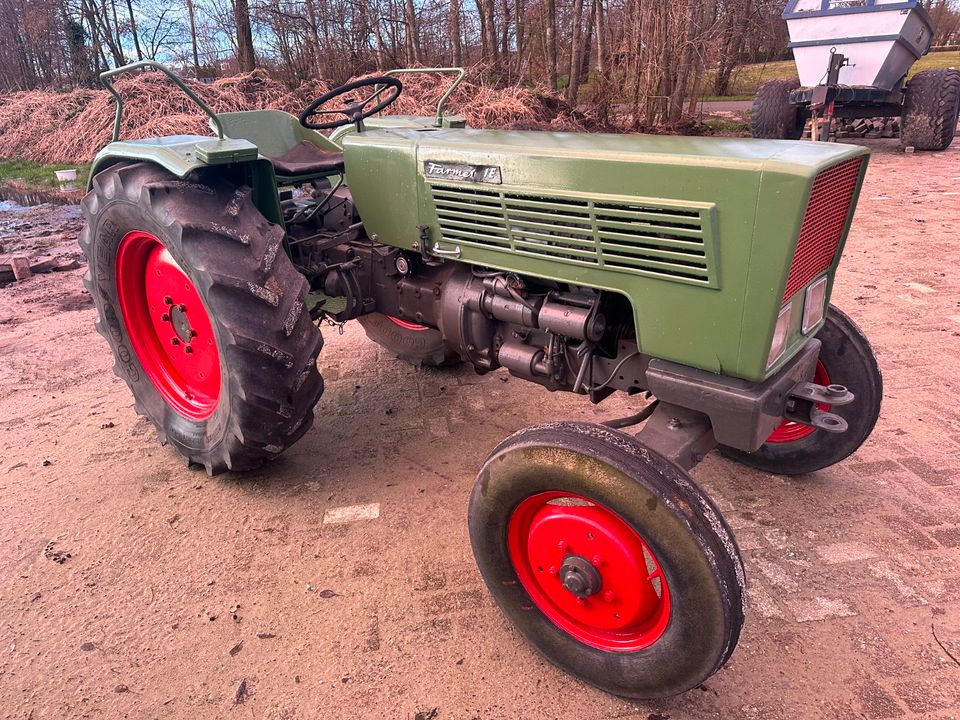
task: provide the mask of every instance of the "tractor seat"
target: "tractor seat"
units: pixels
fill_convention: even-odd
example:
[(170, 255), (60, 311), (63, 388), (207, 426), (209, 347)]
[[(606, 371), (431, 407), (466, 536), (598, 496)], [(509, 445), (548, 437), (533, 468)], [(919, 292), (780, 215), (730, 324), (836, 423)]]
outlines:
[(247, 140), (257, 146), (260, 155), (271, 161), (278, 179), (287, 182), (344, 174), (344, 158), (340, 147), (315, 131), (302, 127), (297, 118), (283, 111), (270, 109), (222, 113), (217, 115), (228, 138)]
[(299, 142), (282, 155), (275, 157), (269, 157), (278, 175), (289, 177), (312, 175), (342, 173), (344, 169), (344, 157), (342, 152), (327, 151), (308, 141), (304, 140)]

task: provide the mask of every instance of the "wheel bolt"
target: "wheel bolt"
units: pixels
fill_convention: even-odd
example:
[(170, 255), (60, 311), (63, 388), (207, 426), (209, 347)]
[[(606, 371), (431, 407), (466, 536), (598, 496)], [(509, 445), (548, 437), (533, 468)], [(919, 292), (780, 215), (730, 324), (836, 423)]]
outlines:
[(192, 354), (194, 351), (192, 347), (188, 345), (184, 348), (186, 354)]
[(168, 305), (172, 305), (173, 301), (172, 297), (168, 296), (165, 296), (163, 300), (164, 304)]
[(165, 322), (169, 322), (170, 320), (170, 315), (166, 313), (162, 313), (160, 317), (161, 321)]
[(615, 601), (616, 597), (615, 593), (611, 590), (604, 591), (603, 598), (608, 603)]
[(172, 338), (171, 340), (171, 344), (175, 346), (177, 346), (180, 344), (180, 340), (177, 338)]
[(185, 304), (182, 304), (182, 303), (178, 305), (178, 309), (182, 312), (186, 312), (186, 308)]
[(597, 554), (593, 556), (591, 563), (596, 567), (600, 567), (603, 563), (603, 559), (601, 555)]
[(566, 551), (568, 547), (568, 543), (564, 540), (560, 540), (557, 545), (558, 549), (562, 552)]

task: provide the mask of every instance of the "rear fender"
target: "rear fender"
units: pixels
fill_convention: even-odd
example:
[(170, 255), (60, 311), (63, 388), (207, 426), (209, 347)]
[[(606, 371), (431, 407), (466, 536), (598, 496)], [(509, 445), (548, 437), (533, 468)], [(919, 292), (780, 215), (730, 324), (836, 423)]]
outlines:
[(269, 221), (282, 225), (283, 221), (272, 163), (258, 154), (256, 146), (244, 140), (225, 139), (220, 140), (206, 136), (179, 135), (159, 138), (113, 142), (104, 147), (95, 157), (88, 182), (87, 191), (92, 188), (93, 177), (101, 171), (119, 162), (131, 160), (149, 162), (159, 165), (179, 178), (184, 178), (197, 169), (208, 167), (222, 167), (224, 172), (244, 174), (242, 182), (252, 187), (254, 203), (260, 211)]

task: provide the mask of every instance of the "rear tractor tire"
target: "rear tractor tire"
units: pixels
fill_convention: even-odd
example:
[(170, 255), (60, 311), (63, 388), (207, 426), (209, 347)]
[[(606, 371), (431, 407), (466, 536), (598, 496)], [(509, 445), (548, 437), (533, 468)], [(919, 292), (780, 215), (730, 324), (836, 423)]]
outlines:
[(760, 85), (753, 101), (751, 119), (751, 133), (754, 138), (797, 140), (801, 138), (805, 124), (805, 117), (798, 107), (790, 104), (789, 99), (790, 92), (800, 86), (798, 80), (787, 78), (777, 78), (765, 82)]
[(826, 322), (817, 335), (822, 345), (813, 381), (819, 385), (839, 384), (847, 386), (856, 396), (851, 404), (833, 408), (824, 405), (819, 408), (842, 416), (849, 424), (846, 432), (835, 434), (785, 420), (759, 449), (752, 453), (723, 446), (719, 450), (725, 456), (750, 467), (775, 474), (798, 475), (812, 472), (836, 464), (856, 451), (869, 437), (879, 416), (883, 392), (882, 376), (869, 341), (854, 321), (832, 305), (828, 309)]
[(918, 150), (937, 151), (945, 150), (953, 141), (960, 113), (960, 70), (943, 68), (919, 72), (910, 79), (906, 88), (902, 112), (900, 142), (902, 147), (913, 147)]
[(97, 309), (96, 327), (108, 342), (116, 361), (114, 371), (131, 388), (136, 410), (155, 425), (161, 443), (173, 445), (188, 463), (202, 464), (209, 474), (254, 469), (296, 442), (309, 428), (324, 385), (315, 363), (323, 340), (306, 307), (307, 282), (282, 251), (283, 229), (267, 221), (253, 203), (250, 187), (234, 184), (214, 169), (198, 171), (182, 181), (152, 163), (120, 163), (98, 173), (81, 206), (86, 223), (79, 240), (89, 265), (84, 281)]
[(604, 427), (580, 423), (561, 423), (526, 428), (506, 439), (492, 453), (479, 473), (470, 501), (469, 530), (473, 551), (485, 584), (506, 617), (538, 652), (566, 671), (610, 693), (631, 698), (655, 698), (676, 695), (699, 685), (725, 664), (736, 647), (744, 619), (744, 568), (732, 535), (715, 506), (684, 471), (632, 437)]
[(389, 351), (400, 359), (417, 367), (425, 366), (438, 368), (452, 366), (461, 362), (460, 356), (446, 345), (439, 330), (392, 316), (379, 313), (370, 313), (359, 317), (358, 321), (369, 339)]

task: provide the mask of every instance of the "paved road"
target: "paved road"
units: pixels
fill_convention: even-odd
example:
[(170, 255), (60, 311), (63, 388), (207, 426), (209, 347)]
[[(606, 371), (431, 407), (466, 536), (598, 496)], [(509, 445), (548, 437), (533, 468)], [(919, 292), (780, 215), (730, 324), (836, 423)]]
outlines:
[[(947, 654), (960, 658), (960, 228), (960, 142), (944, 154), (898, 154), (895, 141), (878, 141), (834, 300), (858, 321), (875, 344), (887, 386), (878, 429), (859, 453), (837, 467), (793, 480), (743, 469), (713, 454), (694, 472), (735, 528), (750, 577), (749, 623), (730, 665), (699, 689), (659, 703), (630, 704), (589, 688), (545, 663), (527, 648), (490, 601), (472, 562), (465, 524), (466, 505), (475, 472), (497, 441), (522, 426), (560, 418), (598, 419), (624, 413), (622, 400), (596, 408), (500, 374), (415, 372), (367, 342), (357, 328), (328, 332), (321, 365), (328, 384), (316, 427), (290, 453), (261, 473), (212, 479), (182, 466), (133, 412), (126, 388), (111, 375), (105, 344), (92, 331), (93, 312), (76, 276), (43, 276), (0, 292), (0, 716), (15, 718), (432, 718), (436, 720), (573, 718), (655, 720), (856, 718), (946, 720), (960, 714), (960, 668)], [(339, 507), (372, 504), (366, 520), (324, 525), (325, 514)]]
[(705, 114), (741, 114), (748, 110), (752, 107), (752, 100), (735, 100), (733, 101), (707, 101), (699, 103), (698, 108)]

